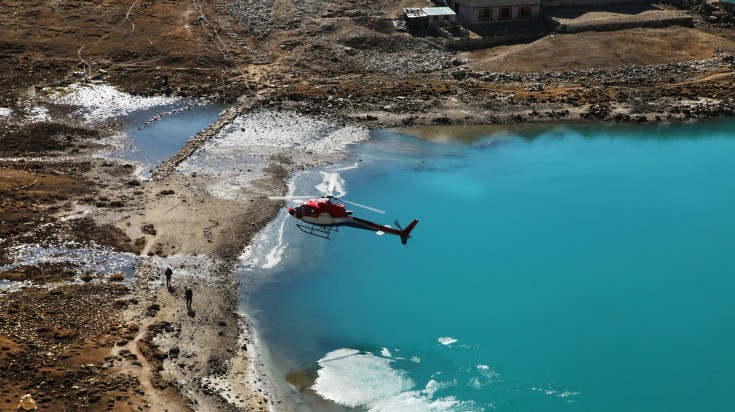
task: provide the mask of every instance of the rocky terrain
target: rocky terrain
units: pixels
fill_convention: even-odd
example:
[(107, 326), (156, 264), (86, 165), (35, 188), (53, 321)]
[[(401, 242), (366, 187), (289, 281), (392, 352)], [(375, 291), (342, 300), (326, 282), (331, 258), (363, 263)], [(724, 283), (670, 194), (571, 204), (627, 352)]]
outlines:
[[(251, 369), (258, 361), (246, 321), (233, 313), (237, 297), (233, 272), (239, 253), (281, 206), (253, 192), (243, 193), (243, 201), (219, 199), (203, 190), (207, 178), (181, 174), (175, 169), (234, 116), (263, 108), (299, 113), (331, 122), (371, 128), (432, 124), (462, 124), (597, 120), (627, 122), (680, 121), (732, 115), (735, 108), (735, 37), (731, 16), (712, 5), (683, 2), (662, 7), (679, 8), (694, 18), (694, 27), (632, 28), (610, 32), (544, 33), (537, 40), (469, 50), (446, 49), (440, 37), (398, 30), (393, 23), (404, 6), (428, 6), (428, 1), (346, 0), (341, 2), (276, 0), (153, 1), (0, 0), (0, 272), (0, 410), (14, 410), (22, 394), (31, 393), (42, 410), (265, 410), (278, 407), (262, 377)], [(190, 141), (179, 153), (158, 167), (150, 181), (134, 176), (134, 166), (94, 156), (112, 143), (119, 123), (91, 125), (75, 120), (51, 122), (36, 110), (44, 92), (76, 83), (110, 84), (135, 95), (183, 96), (237, 103), (230, 116)], [(119, 270), (81, 262), (15, 264), (21, 248), (63, 248), (71, 245), (133, 262)], [(275, 156), (260, 187), (273, 195), (285, 191), (284, 178), (305, 164)], [(197, 291), (194, 317), (183, 310), (183, 284), (194, 285)], [(174, 288), (166, 289), (161, 280), (161, 268), (175, 264)], [(72, 112), (72, 106), (55, 105), (56, 119)]]

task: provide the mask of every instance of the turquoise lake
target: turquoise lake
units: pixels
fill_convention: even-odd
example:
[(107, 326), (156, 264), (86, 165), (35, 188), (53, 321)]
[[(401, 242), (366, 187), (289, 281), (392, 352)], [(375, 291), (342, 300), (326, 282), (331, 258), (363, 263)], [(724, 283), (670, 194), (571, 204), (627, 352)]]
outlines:
[(472, 130), (473, 138), (466, 138), (466, 129), (445, 129), (431, 141), (392, 131), (375, 131), (369, 141), (355, 147), (343, 164), (299, 174), (293, 178), (294, 194), (311, 194), (326, 186), (346, 192), (345, 199), (389, 211), (384, 215), (347, 205), (359, 217), (391, 225), (396, 217), (404, 226), (416, 217), (420, 221), (406, 247), (398, 237), (345, 228), (328, 240), (307, 236), (284, 213), (266, 229), (254, 253), (271, 254), (270, 264), (240, 269), (241, 282), (260, 285), (254, 293), (243, 297), (242, 308), (254, 318), (271, 367), (272, 380), (284, 383), (286, 374), (297, 371), (316, 379), (312, 390), (290, 395), (293, 409), (407, 411), (735, 411), (735, 120), (685, 125), (555, 125)]

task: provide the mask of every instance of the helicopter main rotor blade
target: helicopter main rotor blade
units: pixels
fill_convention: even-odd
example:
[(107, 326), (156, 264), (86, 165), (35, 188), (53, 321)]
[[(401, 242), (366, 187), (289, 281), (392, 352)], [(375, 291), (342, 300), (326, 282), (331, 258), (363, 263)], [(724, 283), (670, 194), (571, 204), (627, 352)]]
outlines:
[(356, 206), (364, 208), (380, 214), (385, 214), (385, 211), (357, 203), (338, 198), (330, 194), (325, 195), (320, 195), (298, 196), (268, 196), (268, 199), (275, 200), (288, 200), (311, 199), (333, 199)]
[(325, 196), (317, 196), (311, 195), (313, 196), (268, 196), (268, 199), (275, 200), (290, 200), (295, 199), (293, 200), (302, 199), (317, 199)]
[(367, 209), (380, 214), (385, 214), (386, 212), (382, 210), (374, 208), (360, 204), (354, 202), (348, 201), (342, 199), (334, 198), (342, 202), (348, 203), (353, 205)]

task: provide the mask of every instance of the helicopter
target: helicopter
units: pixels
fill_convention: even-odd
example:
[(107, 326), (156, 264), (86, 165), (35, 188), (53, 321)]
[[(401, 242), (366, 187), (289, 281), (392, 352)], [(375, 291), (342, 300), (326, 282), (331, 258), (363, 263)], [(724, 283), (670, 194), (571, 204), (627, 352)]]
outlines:
[(350, 204), (367, 209), (384, 215), (385, 211), (341, 199), (331, 195), (321, 196), (270, 196), (269, 199), (276, 200), (287, 200), (308, 199), (296, 206), (288, 207), (289, 215), (304, 223), (295, 224), (302, 232), (329, 240), (332, 231), (338, 232), (340, 226), (345, 226), (374, 231), (378, 235), (388, 234), (399, 235), (403, 245), (407, 244), (411, 232), (419, 221), (414, 219), (405, 229), (401, 227), (397, 220), (394, 222), (399, 229), (396, 229), (388, 225), (383, 225), (353, 216), (353, 211), (347, 210), (344, 204), (336, 201)]

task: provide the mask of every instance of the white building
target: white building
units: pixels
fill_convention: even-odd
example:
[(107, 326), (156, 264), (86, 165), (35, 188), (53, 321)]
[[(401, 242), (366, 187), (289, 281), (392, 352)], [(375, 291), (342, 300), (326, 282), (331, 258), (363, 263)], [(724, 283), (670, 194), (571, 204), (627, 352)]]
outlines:
[(409, 28), (416, 29), (427, 29), (433, 26), (443, 26), (455, 24), (457, 15), (450, 7), (426, 7), (424, 8), (404, 8), (403, 10), (405, 19)]
[(446, 0), (445, 3), (449, 7), (457, 14), (457, 19), (462, 23), (467, 25), (496, 23), (513, 22), (533, 20), (538, 18), (540, 14), (540, 6), (541, 0)]

